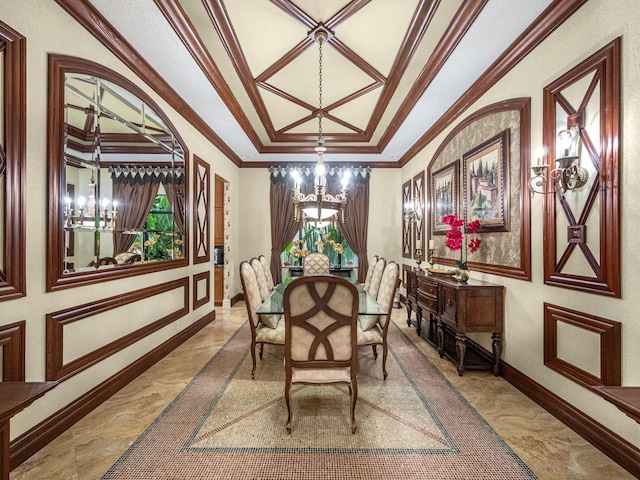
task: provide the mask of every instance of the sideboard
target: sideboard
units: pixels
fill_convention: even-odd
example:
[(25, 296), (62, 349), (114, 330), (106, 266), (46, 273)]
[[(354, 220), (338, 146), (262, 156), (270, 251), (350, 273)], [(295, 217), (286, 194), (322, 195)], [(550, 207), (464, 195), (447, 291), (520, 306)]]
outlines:
[[(464, 374), (465, 369), (491, 369), (496, 377), (500, 372), (499, 364), (502, 347), (504, 292), (503, 286), (470, 279), (467, 283), (462, 283), (449, 276), (435, 275), (420, 269), (405, 269), (407, 321), (410, 326), (415, 323), (417, 333), (434, 346), (441, 357), (445, 356), (455, 362), (459, 376)], [(492, 356), (487, 356), (486, 351), (467, 339), (467, 333), (492, 332)], [(426, 328), (423, 332), (423, 316)], [(411, 318), (414, 310), (416, 318)]]

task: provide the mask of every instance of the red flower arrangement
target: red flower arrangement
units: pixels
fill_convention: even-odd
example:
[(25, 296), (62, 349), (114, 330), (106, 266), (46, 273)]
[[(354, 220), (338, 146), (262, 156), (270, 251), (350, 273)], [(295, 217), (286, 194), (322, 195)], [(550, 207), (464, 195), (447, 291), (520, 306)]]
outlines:
[[(476, 234), (480, 226), (480, 222), (475, 220), (464, 226), (464, 221), (459, 219), (456, 215), (447, 215), (443, 217), (442, 222), (451, 226), (450, 230), (446, 232), (446, 247), (453, 251), (460, 251), (460, 260), (456, 262), (460, 270), (468, 270), (467, 262), (466, 258), (468, 254), (467, 250), (473, 253), (479, 249), (483, 241), (477, 237), (471, 238), (467, 244), (464, 243), (463, 227), (471, 234)], [(464, 249), (462, 248), (464, 244)]]

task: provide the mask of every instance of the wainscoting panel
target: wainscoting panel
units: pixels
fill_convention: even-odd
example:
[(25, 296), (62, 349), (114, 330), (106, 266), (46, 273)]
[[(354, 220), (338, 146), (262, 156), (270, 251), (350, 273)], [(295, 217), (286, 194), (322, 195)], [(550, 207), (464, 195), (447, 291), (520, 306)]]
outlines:
[(6, 382), (16, 382), (25, 381), (25, 333), (26, 321), (21, 321), (0, 327), (0, 347), (2, 372), (1, 381)]
[(193, 305), (192, 309), (194, 310), (207, 303), (210, 301), (210, 271), (206, 271), (201, 273), (193, 275)]
[[(63, 381), (99, 362), (184, 316), (189, 312), (189, 286), (188, 277), (139, 290), (47, 314), (46, 319), (46, 343), (47, 347), (46, 380)], [(109, 324), (109, 328), (116, 326), (119, 318), (127, 321), (136, 315), (120, 310), (123, 306), (140, 313), (139, 307), (149, 307), (154, 303), (157, 319), (129, 331), (120, 331), (120, 336), (99, 346), (94, 345), (93, 349), (73, 359), (66, 359), (66, 352), (74, 350), (73, 339), (76, 335), (65, 335), (66, 327), (71, 329), (70, 325), (81, 320), (92, 322), (97, 318)], [(149, 314), (145, 313), (142, 317), (149, 318)]]
[[(580, 384), (586, 387), (599, 386), (619, 386), (621, 382), (621, 323), (588, 314), (545, 303), (544, 308), (544, 362), (546, 366)], [(594, 352), (591, 358), (584, 356), (585, 351)]]

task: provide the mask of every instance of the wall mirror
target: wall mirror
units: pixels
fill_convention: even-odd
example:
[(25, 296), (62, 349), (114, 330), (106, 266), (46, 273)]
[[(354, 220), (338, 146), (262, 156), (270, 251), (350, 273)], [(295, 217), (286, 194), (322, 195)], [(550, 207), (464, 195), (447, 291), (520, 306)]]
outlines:
[(26, 39), (0, 20), (0, 301), (17, 298), (26, 295), (25, 221), (24, 182), (25, 175), (26, 85)]
[(187, 264), (186, 219), (186, 151), (175, 130), (156, 104), (136, 86), (117, 74), (93, 63), (67, 57), (50, 56), (50, 95), (49, 164), (50, 168), (49, 263), (48, 290), (180, 266)]

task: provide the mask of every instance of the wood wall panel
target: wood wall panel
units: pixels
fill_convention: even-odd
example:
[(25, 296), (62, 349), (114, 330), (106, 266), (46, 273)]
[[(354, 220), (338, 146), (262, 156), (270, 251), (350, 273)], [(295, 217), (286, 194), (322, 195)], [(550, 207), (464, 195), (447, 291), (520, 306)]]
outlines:
[[(585, 313), (545, 303), (544, 308), (544, 362), (547, 367), (586, 387), (601, 386), (621, 386), (621, 323)], [(586, 371), (564, 359), (558, 357), (558, 322), (563, 322), (596, 334), (600, 336), (600, 349), (591, 353), (600, 360), (600, 375), (595, 375)]]
[[(193, 275), (193, 304), (192, 309), (194, 310), (207, 303), (210, 301), (210, 271), (206, 271), (201, 273)], [(205, 295), (198, 299), (198, 284), (201, 282), (205, 282)]]
[[(187, 277), (180, 279), (77, 306), (46, 315), (46, 380), (51, 381), (55, 380), (61, 382), (94, 365), (186, 315), (189, 311), (189, 282)], [(122, 337), (65, 364), (63, 358), (65, 344), (64, 337), (64, 327), (72, 323), (148, 298), (161, 295), (175, 289), (183, 289), (183, 306), (176, 310)]]
[(193, 218), (194, 224), (193, 229), (194, 233), (193, 244), (193, 264), (210, 262), (210, 197), (211, 186), (210, 165), (194, 155), (194, 168), (193, 175), (194, 179), (193, 200)]
[(21, 321), (15, 323), (4, 325), (0, 328), (0, 350), (2, 353), (2, 376), (0, 381), (5, 382), (18, 382), (25, 381), (25, 356), (26, 334), (26, 321)]

